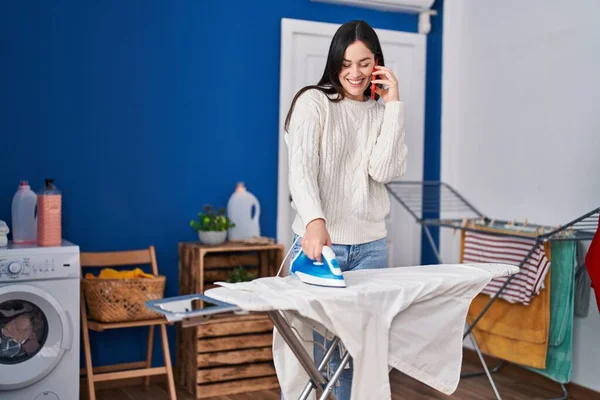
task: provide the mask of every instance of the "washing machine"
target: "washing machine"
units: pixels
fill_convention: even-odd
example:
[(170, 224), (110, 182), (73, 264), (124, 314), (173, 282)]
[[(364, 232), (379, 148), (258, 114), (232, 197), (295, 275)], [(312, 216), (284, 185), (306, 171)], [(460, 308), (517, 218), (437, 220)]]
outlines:
[(0, 400), (79, 400), (80, 324), (80, 277), (79, 246), (64, 240), (59, 247), (39, 247), (35, 245), (18, 245), (10, 243), (5, 247), (0, 247)]

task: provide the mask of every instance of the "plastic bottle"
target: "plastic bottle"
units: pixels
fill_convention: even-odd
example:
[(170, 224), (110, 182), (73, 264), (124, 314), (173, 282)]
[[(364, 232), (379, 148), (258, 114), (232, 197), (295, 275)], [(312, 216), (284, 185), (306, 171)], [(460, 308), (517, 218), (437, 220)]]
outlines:
[[(259, 224), (260, 210), (260, 205), (257, 199), (252, 193), (248, 192), (243, 182), (238, 182), (237, 186), (234, 192), (231, 196), (228, 202), (227, 209), (228, 218), (235, 224), (235, 227), (229, 229), (229, 240), (242, 240), (260, 236), (260, 228)], [(254, 213), (252, 212), (254, 207)]]
[(38, 192), (38, 245), (43, 246), (59, 246), (62, 241), (61, 218), (61, 194), (54, 184), (53, 179), (45, 179), (45, 187)]
[(8, 242), (7, 236), (10, 230), (5, 222), (5, 221), (0, 220), (0, 247), (4, 247), (7, 246)]
[(37, 241), (37, 230), (36, 211), (37, 197), (26, 180), (22, 180), (12, 200), (12, 239), (15, 244), (35, 244)]

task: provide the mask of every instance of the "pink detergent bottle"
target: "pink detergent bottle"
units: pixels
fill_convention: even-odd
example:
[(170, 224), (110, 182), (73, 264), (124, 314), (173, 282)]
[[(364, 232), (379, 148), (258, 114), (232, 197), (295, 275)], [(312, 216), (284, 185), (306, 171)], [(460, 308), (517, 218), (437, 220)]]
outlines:
[(62, 241), (61, 218), (61, 194), (54, 184), (53, 179), (45, 179), (45, 187), (38, 192), (38, 246), (59, 246)]

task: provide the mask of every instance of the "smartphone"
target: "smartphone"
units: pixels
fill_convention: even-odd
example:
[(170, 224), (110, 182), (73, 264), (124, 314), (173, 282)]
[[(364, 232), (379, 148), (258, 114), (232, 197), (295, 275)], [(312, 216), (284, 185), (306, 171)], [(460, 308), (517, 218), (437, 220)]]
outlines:
[[(373, 83), (371, 85), (371, 99), (374, 100), (375, 98), (375, 93), (376, 85), (377, 84)], [(378, 65), (377, 60), (375, 60), (374, 65), (374, 70), (375, 72), (375, 67)], [(374, 76), (372, 76), (372, 80), (376, 79), (376, 77)]]

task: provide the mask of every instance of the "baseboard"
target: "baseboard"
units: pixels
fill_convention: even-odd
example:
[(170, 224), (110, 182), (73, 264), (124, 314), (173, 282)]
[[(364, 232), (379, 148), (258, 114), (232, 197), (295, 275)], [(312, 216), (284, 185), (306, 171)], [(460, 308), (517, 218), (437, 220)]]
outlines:
[[(526, 380), (530, 382), (533, 380), (549, 380), (549, 379), (541, 375), (512, 363), (507, 362), (500, 372), (503, 374), (508, 374), (519, 380)], [(600, 392), (595, 391), (575, 383), (569, 383), (565, 385), (569, 393), (569, 397), (586, 399), (589, 398), (600, 398)], [(478, 365), (480, 364), (479, 358), (475, 350), (472, 350), (468, 348), (463, 348), (463, 358), (468, 361)], [(484, 359), (489, 369), (492, 369), (502, 361), (502, 360), (492, 356), (484, 355)], [(556, 383), (557, 388), (560, 386)]]

